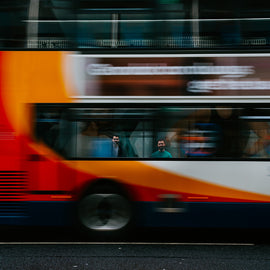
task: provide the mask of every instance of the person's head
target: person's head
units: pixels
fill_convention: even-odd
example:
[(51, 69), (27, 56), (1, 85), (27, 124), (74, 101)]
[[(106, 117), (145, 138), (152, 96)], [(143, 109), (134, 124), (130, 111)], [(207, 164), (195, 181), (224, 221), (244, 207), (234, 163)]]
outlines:
[(119, 136), (118, 135), (114, 135), (112, 139), (112, 142), (116, 144), (119, 144), (120, 140)]
[(159, 152), (160, 151), (161, 152), (165, 150), (166, 144), (164, 139), (159, 139), (157, 144)]

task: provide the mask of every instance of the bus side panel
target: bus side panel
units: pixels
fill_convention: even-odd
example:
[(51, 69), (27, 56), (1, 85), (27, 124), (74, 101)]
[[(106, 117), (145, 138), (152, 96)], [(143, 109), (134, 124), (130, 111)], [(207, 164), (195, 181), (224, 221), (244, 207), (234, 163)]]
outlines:
[(3, 54), (4, 53), (0, 52), (0, 150), (0, 171), (20, 171), (20, 138), (19, 138), (9, 122), (6, 114), (4, 108), (4, 103), (3, 94), (4, 90), (3, 87), (5, 79), (3, 75), (4, 66), (3, 59)]
[(137, 202), (136, 206), (137, 214), (137, 225), (143, 227), (178, 227), (210, 228), (270, 228), (270, 218), (269, 214), (270, 210), (270, 203), (210, 203), (206, 202), (200, 203), (187, 203), (183, 209), (181, 204), (179, 206), (180, 212), (175, 211), (175, 213), (163, 211), (159, 208), (159, 204), (152, 202)]

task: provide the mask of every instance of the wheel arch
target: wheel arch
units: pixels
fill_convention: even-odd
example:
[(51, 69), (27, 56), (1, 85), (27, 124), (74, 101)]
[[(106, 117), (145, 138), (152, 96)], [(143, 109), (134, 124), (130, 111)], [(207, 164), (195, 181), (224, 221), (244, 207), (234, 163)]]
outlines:
[(93, 193), (99, 188), (107, 188), (109, 193), (109, 189), (114, 189), (115, 192), (122, 195), (128, 199), (131, 203), (134, 199), (134, 192), (132, 191), (132, 187), (131, 187), (124, 183), (122, 183), (118, 180), (113, 178), (96, 178), (90, 182), (90, 181), (85, 184), (82, 189), (79, 196), (79, 200), (86, 196), (88, 194)]

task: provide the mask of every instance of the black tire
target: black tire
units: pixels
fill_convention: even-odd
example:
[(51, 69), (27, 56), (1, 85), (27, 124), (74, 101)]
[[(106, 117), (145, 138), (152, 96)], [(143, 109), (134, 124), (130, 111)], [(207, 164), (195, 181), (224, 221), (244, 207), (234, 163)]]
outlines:
[(93, 238), (102, 240), (105, 238), (120, 238), (124, 236), (128, 233), (131, 228), (132, 218), (132, 208), (130, 203), (126, 196), (120, 192), (117, 188), (109, 185), (102, 185), (96, 187), (85, 195), (81, 200), (78, 205), (78, 218), (80, 226), (83, 230), (85, 232)]

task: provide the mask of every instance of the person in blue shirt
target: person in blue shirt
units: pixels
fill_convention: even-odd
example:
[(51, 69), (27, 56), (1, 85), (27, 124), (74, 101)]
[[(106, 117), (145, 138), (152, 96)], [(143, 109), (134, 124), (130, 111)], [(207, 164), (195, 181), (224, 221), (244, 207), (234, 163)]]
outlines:
[(165, 150), (166, 146), (165, 140), (164, 139), (160, 139), (160, 141), (159, 139), (157, 144), (158, 148), (158, 151), (157, 151), (153, 153), (152, 153), (151, 157), (154, 158), (172, 158), (172, 156), (169, 152)]

